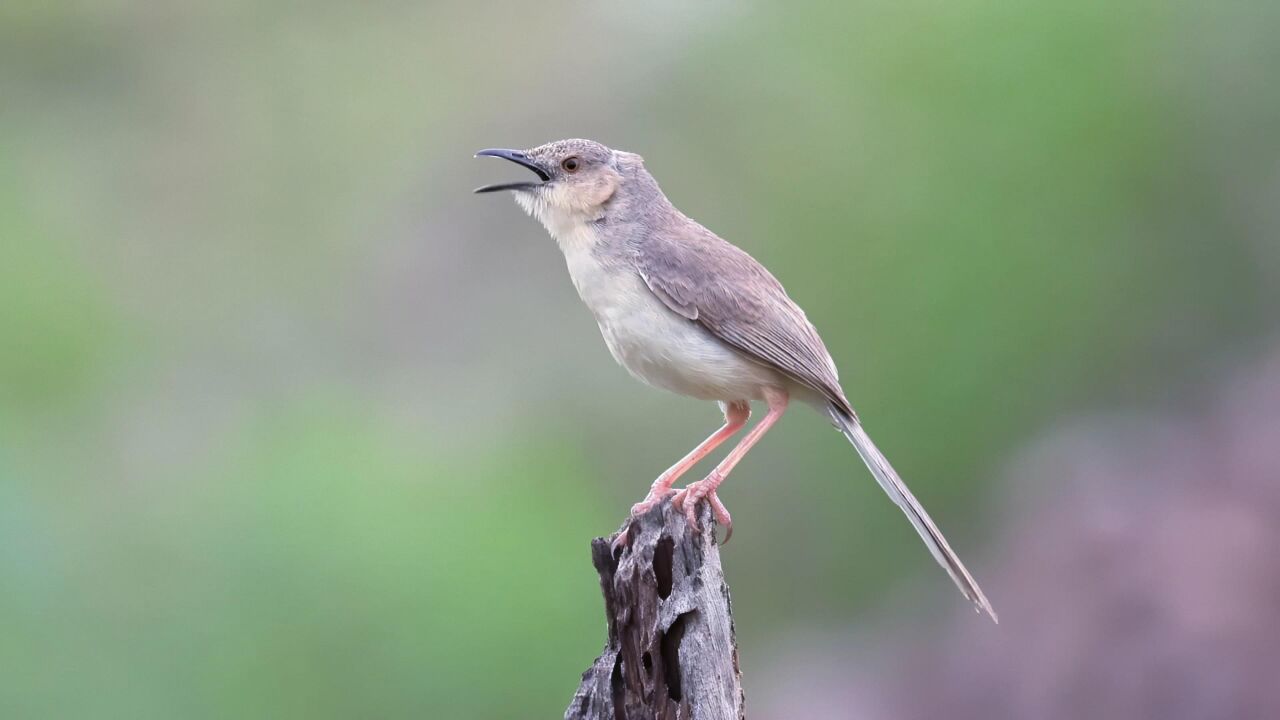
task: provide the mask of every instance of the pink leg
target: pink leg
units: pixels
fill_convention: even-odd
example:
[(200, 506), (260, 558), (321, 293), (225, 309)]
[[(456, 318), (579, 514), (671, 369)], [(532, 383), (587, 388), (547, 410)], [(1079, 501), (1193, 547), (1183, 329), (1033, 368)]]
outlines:
[(716, 489), (744, 456), (783, 415), (786, 410), (789, 398), (786, 392), (780, 389), (768, 389), (764, 395), (770, 409), (767, 414), (713, 470), (705, 479), (692, 483), (675, 495), (672, 502), (677, 509), (683, 509), (692, 528), (697, 528), (696, 507), (699, 500), (708, 498), (717, 521), (726, 527), (725, 543), (732, 535), (732, 520), (727, 510), (716, 494)]
[(750, 406), (746, 401), (723, 404), (725, 424), (688, 454), (659, 476), (655, 481), (645, 499), (632, 507), (631, 516), (640, 515), (655, 506), (669, 494), (672, 485), (687, 471), (745, 425), (750, 415)]

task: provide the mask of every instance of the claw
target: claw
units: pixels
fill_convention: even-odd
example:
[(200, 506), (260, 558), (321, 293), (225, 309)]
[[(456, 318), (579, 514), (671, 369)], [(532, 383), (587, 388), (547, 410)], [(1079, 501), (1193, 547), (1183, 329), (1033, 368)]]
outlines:
[(700, 532), (700, 526), (697, 520), (697, 503), (705, 496), (699, 481), (690, 484), (675, 495), (672, 500), (672, 504), (675, 509), (683, 512), (690, 527), (695, 532)]
[(685, 506), (685, 514), (690, 527), (696, 532), (702, 532), (697, 517), (697, 504), (701, 498), (696, 498)]
[(716, 493), (716, 483), (709, 479), (692, 483), (674, 496), (672, 500), (673, 507), (683, 511), (691, 528), (696, 532), (700, 532), (700, 526), (697, 516), (697, 503), (705, 498), (710, 505), (715, 522), (726, 527), (726, 535), (721, 545), (726, 544), (732, 536), (733, 528), (731, 515)]
[(726, 528), (726, 533), (721, 545), (726, 545), (732, 536), (733, 530), (732, 518), (727, 509), (719, 498), (716, 492), (712, 491), (708, 497), (710, 503), (717, 523), (722, 525)]
[(629, 532), (624, 530), (615, 534), (614, 538), (610, 545), (610, 550), (612, 555), (616, 556), (629, 545)]
[(621, 529), (614, 535), (610, 545), (611, 554), (617, 559), (623, 551), (627, 549), (630, 545), (636, 532), (637, 526), (635, 517), (631, 517)]

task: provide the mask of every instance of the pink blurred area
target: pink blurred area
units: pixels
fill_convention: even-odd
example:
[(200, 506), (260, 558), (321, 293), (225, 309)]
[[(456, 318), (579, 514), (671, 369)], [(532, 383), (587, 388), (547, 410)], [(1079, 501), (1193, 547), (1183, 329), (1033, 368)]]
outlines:
[(762, 717), (893, 718), (1191, 720), (1201, 718), (1280, 718), (1280, 390), (1280, 345), (1254, 362), (1223, 371), (1204, 387), (1203, 399), (1170, 413), (1117, 413), (1080, 418), (1036, 440), (1011, 464), (1004, 483), (1011, 497), (984, 568), (990, 594), (1002, 616), (999, 627), (975, 621), (968, 612), (956, 611), (949, 623), (918, 614), (884, 612), (881, 619), (893, 630), (795, 646), (778, 658), (756, 708)]

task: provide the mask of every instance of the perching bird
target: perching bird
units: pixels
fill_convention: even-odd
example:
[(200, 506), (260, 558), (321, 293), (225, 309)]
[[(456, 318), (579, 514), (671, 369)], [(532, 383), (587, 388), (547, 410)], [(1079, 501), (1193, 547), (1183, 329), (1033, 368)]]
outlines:
[(487, 185), (474, 192), (512, 191), (518, 204), (544, 225), (564, 253), (573, 284), (596, 319), (612, 356), (636, 378), (648, 384), (694, 398), (718, 401), (726, 423), (656, 479), (645, 499), (632, 508), (633, 516), (646, 511), (668, 496), (679, 477), (748, 423), (751, 401), (765, 401), (769, 412), (707, 476), (674, 494), (672, 501), (696, 528), (696, 504), (705, 497), (718, 521), (732, 532), (731, 517), (715, 491), (730, 471), (782, 416), (793, 397), (825, 414), (852, 444), (886, 493), (902, 509), (933, 555), (969, 600), (995, 620), (995, 611), (940, 531), (866, 433), (839, 383), (836, 366), (812, 324), (779, 283), (758, 261), (680, 212), (668, 200), (637, 154), (614, 150), (591, 140), (569, 139), (526, 150), (486, 149), (476, 154), (506, 159), (535, 172), (538, 180)]

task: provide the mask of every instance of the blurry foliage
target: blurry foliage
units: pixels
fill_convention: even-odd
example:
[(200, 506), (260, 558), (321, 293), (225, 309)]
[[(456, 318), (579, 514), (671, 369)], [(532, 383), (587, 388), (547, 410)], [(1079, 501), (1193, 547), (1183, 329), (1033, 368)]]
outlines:
[[(361, 410), (340, 403), (314, 402), (254, 422), (190, 478), (173, 478), (173, 488), (128, 489), (81, 504), (58, 498), (5, 497), (6, 516), (26, 526), (8, 534), (0, 570), (9, 580), (2, 610), (6, 715), (27, 717), (446, 716), (516, 717), (528, 706), (555, 707), (600, 642), (601, 622), (591, 623), (592, 633), (562, 631), (600, 613), (593, 579), (581, 572), (593, 509), (567, 480), (581, 475), (567, 448), (513, 443), (502, 452), (474, 455), (427, 447), (375, 422), (361, 422)], [(499, 682), (503, 693), (484, 692), (483, 682)]]
[(17, 424), (21, 420), (32, 420), (77, 404), (94, 389), (94, 384), (118, 341), (117, 320), (104, 304), (104, 291), (83, 262), (67, 249), (64, 240), (52, 233), (40, 233), (14, 200), (19, 192), (15, 178), (8, 178), (9, 190), (0, 190), (0, 237), (10, 239), (0, 244), (0, 332), (4, 349), (0, 353), (0, 426)]
[[(662, 4), (651, 10), (560, 4), (313, 4), (11, 3), (0, 9), (0, 586), (0, 713), (7, 717), (536, 717), (557, 715), (604, 633), (585, 541), (612, 529), (654, 476), (716, 425), (715, 409), (636, 387), (611, 363), (567, 283), (554, 246), (509, 204), (465, 195), (498, 170), (469, 161), (474, 149), (584, 135), (642, 154), (678, 207), (766, 262), (825, 334), (855, 406), (980, 578), (982, 525), (1001, 508), (989, 483), (1007, 451), (1055, 417), (1116, 398), (1165, 404), (1188, 379), (1275, 320), (1274, 131), (1280, 92), (1262, 82), (1278, 48), (1245, 2), (1222, 5), (995, 3), (971, 1), (762, 6)], [(797, 408), (725, 488), (739, 531), (726, 553), (748, 678), (773, 638), (800, 623), (844, 623), (916, 573), (937, 605), (960, 602), (838, 436)]]

